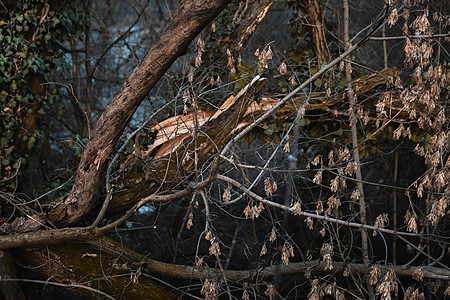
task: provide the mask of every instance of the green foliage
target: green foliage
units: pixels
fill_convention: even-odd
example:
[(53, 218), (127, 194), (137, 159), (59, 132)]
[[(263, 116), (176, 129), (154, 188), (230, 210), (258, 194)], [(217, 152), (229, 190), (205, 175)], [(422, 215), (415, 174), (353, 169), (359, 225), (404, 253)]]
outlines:
[(49, 106), (59, 98), (55, 88), (45, 83), (52, 81), (51, 73), (54, 68), (61, 60), (63, 53), (61, 49), (62, 43), (68, 40), (70, 34), (76, 32), (78, 27), (75, 12), (69, 7), (60, 7), (56, 9), (48, 4), (37, 0), (24, 0), (11, 9), (9, 16), (5, 16), (0, 23), (0, 46), (2, 50), (0, 54), (0, 104), (1, 108), (0, 129), (0, 157), (2, 158), (0, 168), (0, 189), (16, 189), (15, 180), (10, 180), (20, 173), (28, 156), (47, 138), (39, 128), (39, 118), (49, 112)]
[[(235, 89), (237, 90), (241, 89), (246, 85), (251, 82), (255, 73), (256, 75), (256, 70), (251, 66), (247, 66), (243, 64), (239, 64), (241, 65), (237, 65), (237, 72), (235, 73), (231, 73), (230, 76), (230, 80), (232, 81), (236, 81), (235, 85)], [(258, 64), (258, 69), (259, 71), (260, 67)]]
[(88, 140), (87, 138), (83, 138), (83, 137), (77, 134), (68, 139), (67, 143), (70, 148), (73, 152), (73, 156), (79, 159), (84, 150), (86, 143), (87, 145)]

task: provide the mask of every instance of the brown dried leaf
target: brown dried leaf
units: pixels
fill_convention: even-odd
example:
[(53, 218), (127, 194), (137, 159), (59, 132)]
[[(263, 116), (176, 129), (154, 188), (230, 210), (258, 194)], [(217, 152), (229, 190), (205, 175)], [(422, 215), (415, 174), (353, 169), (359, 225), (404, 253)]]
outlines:
[(272, 242), (274, 242), (276, 239), (276, 232), (274, 227), (273, 226), (271, 233), (270, 238), (269, 236), (269, 241)]

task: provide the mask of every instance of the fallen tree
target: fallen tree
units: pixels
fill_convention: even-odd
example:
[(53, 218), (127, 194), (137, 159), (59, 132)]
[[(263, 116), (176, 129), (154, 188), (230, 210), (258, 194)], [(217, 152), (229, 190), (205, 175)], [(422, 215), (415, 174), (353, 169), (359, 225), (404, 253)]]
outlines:
[[(140, 149), (139, 157), (152, 166), (144, 174), (132, 171), (137, 153), (130, 154), (116, 171), (122, 175), (112, 182), (121, 189), (114, 191), (109, 171), (114, 167), (115, 158), (111, 159), (123, 130), (143, 98), (176, 58), (184, 53), (190, 41), (221, 11), (228, 1), (207, 2), (181, 2), (177, 13), (167, 30), (124, 84), (103, 113), (83, 154), (72, 191), (67, 197), (56, 199), (46, 206), (48, 214), (23, 217), (2, 227), (9, 235), (0, 236), (0, 249), (27, 248), (21, 250), (18, 259), (24, 264), (35, 266), (42, 277), (49, 278), (56, 272), (55, 282), (89, 286), (94, 281), (98, 289), (113, 296), (142, 297), (150, 295), (171, 298), (172, 294), (157, 287), (151, 279), (144, 278), (141, 271), (170, 277), (202, 280), (207, 279), (240, 281), (255, 278), (270, 278), (274, 276), (313, 272), (324, 273), (335, 270), (365, 274), (371, 269), (358, 263), (309, 261), (266, 267), (261, 270), (224, 270), (218, 258), (218, 268), (203, 266), (184, 266), (160, 262), (138, 254), (108, 238), (107, 234), (120, 226), (141, 207), (152, 202), (167, 202), (199, 194), (214, 181), (221, 180), (231, 184), (256, 201), (306, 217), (351, 227), (419, 238), (419, 234), (384, 229), (382, 225), (370, 226), (312, 213), (303, 212), (297, 207), (287, 207), (259, 196), (235, 180), (225, 177), (218, 172), (220, 164), (227, 158), (232, 145), (256, 128), (273, 122), (271, 114), (279, 114), (281, 120), (292, 122), (308, 113), (311, 122), (322, 122), (322, 112), (336, 111), (336, 116), (349, 114), (336, 109), (347, 101), (343, 93), (331, 96), (324, 92), (304, 95), (300, 91), (347, 57), (351, 52), (364, 44), (370, 34), (320, 70), (282, 99), (258, 96), (269, 80), (258, 75), (238, 93), (229, 97), (216, 111), (201, 111), (196, 108), (189, 114), (169, 118), (152, 127), (156, 133), (155, 141), (146, 149)], [(395, 83), (397, 69), (387, 69), (375, 74), (361, 77), (351, 83), (361, 98), (368, 122), (382, 122), (375, 131), (381, 131), (387, 123), (402, 122), (408, 119), (409, 112), (403, 110), (400, 88)], [(396, 86), (387, 92), (391, 95), (391, 116), (380, 115), (379, 104), (384, 95), (376, 90), (389, 85)], [(420, 269), (425, 278), (448, 279), (448, 269), (429, 266)], [(410, 266), (386, 266), (380, 269), (392, 269), (399, 275), (411, 276), (419, 268)], [(98, 296), (95, 291), (79, 288), (79, 292), (90, 299)], [(79, 224), (91, 215), (96, 221), (85, 227), (71, 227)], [(97, 201), (106, 181), (106, 197), (101, 205)], [(76, 241), (85, 243), (66, 247), (57, 244)], [(199, 175), (199, 169), (209, 163), (208, 171)], [(419, 105), (417, 111), (428, 107)], [(200, 20), (192, 17), (201, 14)], [(131, 277), (132, 288), (128, 289)], [(407, 190), (417, 192), (417, 188)]]

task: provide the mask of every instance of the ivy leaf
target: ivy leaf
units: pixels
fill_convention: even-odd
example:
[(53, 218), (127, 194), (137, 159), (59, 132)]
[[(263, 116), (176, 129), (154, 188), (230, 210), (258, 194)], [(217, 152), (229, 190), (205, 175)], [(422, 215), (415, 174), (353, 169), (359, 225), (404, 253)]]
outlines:
[(321, 79), (317, 79), (316, 81), (315, 79), (314, 85), (318, 88), (320, 88), (321, 87), (323, 83)]
[(59, 18), (55, 17), (53, 17), (52, 22), (52, 26), (54, 27), (61, 22)]
[(299, 126), (302, 127), (306, 126), (310, 124), (310, 119), (306, 118), (302, 118), (299, 123)]
[(28, 142), (28, 149), (31, 150), (31, 147), (32, 149), (35, 143), (36, 139), (33, 135), (32, 138), (31, 136)]
[(2, 158), (2, 165), (6, 166), (9, 165), (10, 161), (6, 158)]

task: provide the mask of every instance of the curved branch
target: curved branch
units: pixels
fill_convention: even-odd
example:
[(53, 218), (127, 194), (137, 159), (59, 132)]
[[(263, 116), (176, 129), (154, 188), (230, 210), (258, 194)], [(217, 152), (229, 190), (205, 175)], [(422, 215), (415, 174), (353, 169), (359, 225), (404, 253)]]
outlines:
[(110, 299), (114, 300), (116, 299), (106, 293), (98, 289), (93, 288), (86, 285), (78, 284), (71, 284), (54, 282), (47, 280), (45, 281), (41, 280), (29, 279), (1, 278), (0, 282), (17, 282), (34, 283), (46, 285), (51, 285), (58, 286), (66, 288), (85, 289), (96, 294), (102, 295), (108, 299)]
[(216, 178), (232, 184), (250, 197), (256, 200), (271, 206), (279, 208), (290, 212), (294, 214), (299, 214), (308, 217), (334, 223), (340, 224), (346, 226), (369, 230), (374, 230), (394, 235), (404, 236), (419, 237), (423, 237), (423, 235), (418, 234), (410, 232), (401, 232), (379, 227), (352, 222), (342, 220), (320, 215), (302, 211), (298, 212), (295, 208), (286, 206), (266, 199), (249, 190), (237, 181), (231, 178), (221, 175), (215, 175)]
[(105, 173), (109, 159), (125, 127), (142, 101), (151, 89), (177, 58), (184, 55), (190, 43), (206, 25), (210, 23), (225, 7), (232, 0), (223, 0), (211, 1), (181, 1), (175, 16), (164, 33), (151, 49), (125, 82), (110, 102), (99, 119), (91, 138), (86, 147), (79, 165), (75, 182), (71, 192), (65, 201), (56, 202), (49, 206), (49, 219), (54, 223), (60, 226), (66, 226), (75, 224), (84, 218), (93, 206), (100, 190), (103, 186)]
[[(273, 278), (275, 276), (296, 274), (304, 272), (317, 273), (325, 273), (334, 272), (337, 270), (344, 270), (346, 266), (350, 272), (365, 274), (369, 272), (371, 267), (366, 267), (362, 264), (349, 264), (342, 262), (333, 262), (333, 271), (327, 270), (327, 266), (324, 262), (314, 261), (309, 261), (305, 262), (296, 262), (285, 265), (274, 265), (260, 269), (246, 270), (223, 270), (228, 280), (236, 282), (240, 282)], [(218, 278), (223, 275), (222, 270), (205, 266), (200, 267), (172, 264), (154, 260), (139, 254), (124, 247), (118, 243), (106, 237), (105, 238), (96, 240), (95, 245), (100, 246), (104, 249), (122, 254), (132, 260), (142, 262), (148, 272), (176, 278), (203, 280), (209, 278)], [(421, 267), (425, 278), (429, 278), (446, 280), (450, 280), (450, 271), (443, 268), (427, 267)], [(414, 272), (418, 267), (408, 267), (393, 265), (376, 265), (381, 269), (393, 269), (398, 276), (412, 276)]]

